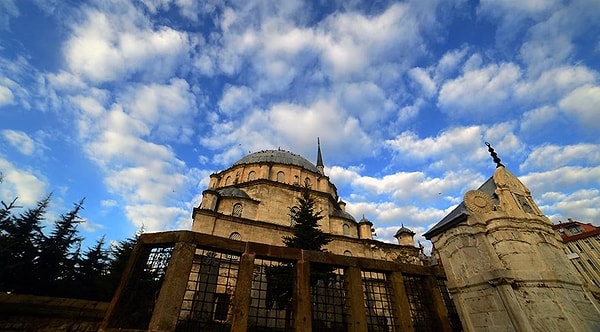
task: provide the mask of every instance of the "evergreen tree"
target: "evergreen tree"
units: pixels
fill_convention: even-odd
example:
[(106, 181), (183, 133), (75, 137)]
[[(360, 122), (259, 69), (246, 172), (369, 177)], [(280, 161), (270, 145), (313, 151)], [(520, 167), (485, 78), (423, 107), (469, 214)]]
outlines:
[(40, 278), (37, 284), (41, 287), (36, 291), (42, 293), (49, 291), (51, 295), (63, 294), (73, 287), (77, 262), (78, 251), (82, 238), (78, 236), (77, 226), (83, 220), (79, 217), (79, 213), (83, 206), (83, 198), (80, 202), (76, 203), (73, 209), (66, 214), (61, 215), (59, 219), (55, 221), (54, 228), (49, 236), (43, 239), (38, 265), (38, 275)]
[(298, 200), (298, 205), (294, 206), (289, 209), (291, 218), (293, 222), (292, 231), (292, 236), (283, 236), (283, 242), (287, 247), (318, 251), (325, 251), (324, 246), (331, 242), (331, 238), (319, 228), (318, 223), (323, 217), (320, 211), (315, 211), (315, 200), (310, 196), (310, 187), (306, 186), (302, 190), (302, 195)]
[(134, 248), (138, 241), (139, 233), (134, 236), (122, 241), (119, 241), (116, 245), (111, 248), (109, 268), (110, 282), (112, 289), (116, 290), (120, 281), (122, 275), (125, 270)]
[[(321, 211), (317, 211), (315, 205), (315, 201), (311, 195), (309, 186), (305, 186), (302, 191), (301, 195), (298, 199), (298, 204), (289, 208), (289, 214), (293, 223), (291, 236), (285, 236), (282, 238), (283, 242), (287, 247), (317, 251), (326, 251), (323, 247), (331, 242), (331, 238), (319, 228), (318, 222), (323, 218)], [(286, 309), (286, 324), (290, 321), (291, 307), (291, 302), (293, 294), (294, 268), (293, 264), (281, 264), (266, 269), (267, 289), (267, 307), (274, 303), (280, 309)], [(331, 273), (331, 268), (327, 267), (323, 268), (313, 268), (311, 274), (311, 285), (315, 285), (318, 280), (327, 278), (327, 274)]]
[(78, 284), (80, 285), (80, 293), (79, 297), (89, 299), (109, 301), (114, 290), (111, 286), (109, 276), (109, 269), (110, 261), (109, 252), (104, 248), (105, 240), (104, 236), (96, 241), (95, 245), (84, 252), (83, 257), (80, 261), (77, 273)]
[(0, 271), (0, 287), (3, 291), (21, 293), (31, 293), (31, 287), (37, 281), (35, 277), (36, 263), (39, 257), (40, 249), (40, 245), (43, 237), (41, 225), (48, 207), (50, 199), (50, 195), (37, 203), (36, 207), (29, 209), (24, 213), (18, 216), (14, 216), (11, 211), (14, 207), (15, 199), (9, 206), (2, 202), (4, 211), (0, 213), (3, 217), (1, 225), (0, 259), (3, 263), (3, 267)]

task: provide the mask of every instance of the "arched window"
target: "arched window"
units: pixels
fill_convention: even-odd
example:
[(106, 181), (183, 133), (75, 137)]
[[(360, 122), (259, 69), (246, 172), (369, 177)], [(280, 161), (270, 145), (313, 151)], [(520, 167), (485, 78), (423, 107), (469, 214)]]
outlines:
[(230, 185), (231, 183), (231, 177), (229, 176), (228, 175), (225, 181), (225, 185)]
[(236, 232), (232, 232), (229, 237), (229, 239), (238, 240), (238, 241), (241, 240), (241, 236), (240, 233)]
[(242, 213), (242, 208), (243, 208), (241, 203), (235, 203), (233, 207), (232, 214), (232, 216), (239, 217), (241, 217)]
[(344, 224), (343, 227), (343, 235), (351, 235), (349, 233), (350, 228), (348, 224)]
[(285, 176), (284, 172), (280, 171), (277, 174), (277, 181), (280, 182), (284, 182), (285, 178)]
[(352, 256), (352, 255), (351, 251), (347, 250), (345, 250), (343, 254), (345, 256)]
[(296, 175), (294, 177), (294, 183), (292, 184), (296, 185), (299, 185), (299, 177), (300, 176)]
[(305, 186), (310, 187), (311, 187), (311, 181), (309, 177), (306, 177), (304, 182), (305, 184)]
[(256, 173), (253, 171), (252, 171), (248, 173), (248, 181), (251, 181), (255, 179)]

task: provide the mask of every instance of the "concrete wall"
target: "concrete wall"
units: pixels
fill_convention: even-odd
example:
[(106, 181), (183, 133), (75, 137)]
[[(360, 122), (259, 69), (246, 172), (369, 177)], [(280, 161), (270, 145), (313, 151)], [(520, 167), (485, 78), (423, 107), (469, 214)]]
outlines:
[(106, 311), (109, 303), (76, 299), (58, 298), (27, 295), (0, 294), (0, 331), (41, 331), (56, 332), (67, 331), (72, 332), (97, 331)]

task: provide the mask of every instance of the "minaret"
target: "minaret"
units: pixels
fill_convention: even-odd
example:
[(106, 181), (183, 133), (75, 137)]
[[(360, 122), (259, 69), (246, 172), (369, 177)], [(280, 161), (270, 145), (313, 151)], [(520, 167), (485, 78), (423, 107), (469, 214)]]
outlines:
[(316, 165), (318, 170), (321, 175), (324, 175), (324, 168), (321, 151), (320, 144), (320, 140), (321, 139), (317, 138), (318, 142), (318, 146), (317, 159)]

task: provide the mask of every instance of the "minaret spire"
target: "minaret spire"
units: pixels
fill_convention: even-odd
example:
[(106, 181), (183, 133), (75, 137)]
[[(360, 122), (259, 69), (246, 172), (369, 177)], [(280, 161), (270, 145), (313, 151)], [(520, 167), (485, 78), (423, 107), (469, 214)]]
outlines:
[(505, 166), (501, 163), (501, 159), (500, 159), (497, 154), (488, 142), (485, 142), (485, 144), (488, 148), (488, 150), (490, 153), (490, 154), (497, 166), (495, 167), (503, 167)]
[(317, 159), (316, 165), (321, 175), (324, 175), (324, 167), (320, 145), (320, 140), (318, 136), (317, 140), (318, 144)]

